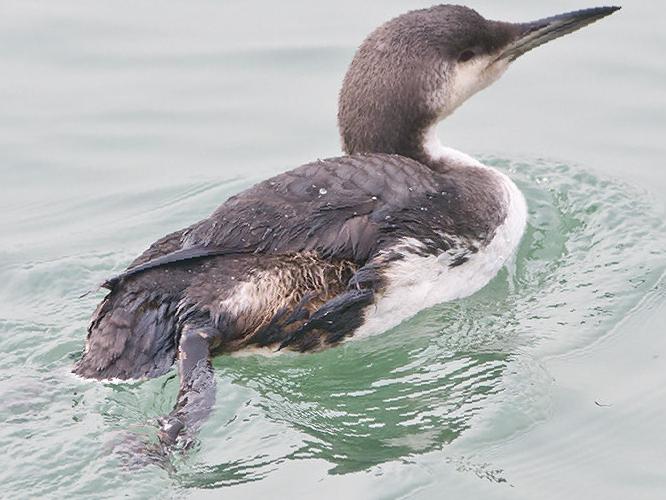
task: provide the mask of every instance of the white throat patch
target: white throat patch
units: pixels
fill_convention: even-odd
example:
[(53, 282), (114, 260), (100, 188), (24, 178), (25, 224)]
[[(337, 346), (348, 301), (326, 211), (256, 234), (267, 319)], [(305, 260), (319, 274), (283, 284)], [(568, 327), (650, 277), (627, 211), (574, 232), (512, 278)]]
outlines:
[(484, 165), (474, 158), (462, 152), (452, 148), (444, 146), (441, 142), (437, 134), (437, 125), (435, 124), (428, 129), (424, 135), (423, 142), (423, 148), (427, 155), (433, 160), (437, 161), (444, 160), (448, 165), (461, 167), (468, 166), (484, 167)]
[(476, 93), (486, 88), (500, 78), (504, 73), (508, 67), (509, 63), (504, 60), (493, 62), (496, 56), (492, 55), (477, 57), (467, 62), (457, 64), (453, 70), (453, 78), (447, 82), (449, 114), (470, 97)]
[(434, 94), (430, 104), (438, 114), (437, 122), (427, 129), (423, 137), (423, 149), (431, 159), (436, 161), (443, 160), (454, 166), (483, 166), (480, 162), (468, 155), (452, 148), (443, 146), (438, 138), (436, 129), (437, 123), (454, 112), (463, 102), (476, 93), (486, 88), (500, 78), (508, 67), (509, 62), (502, 60), (494, 62), (494, 56), (489, 55), (479, 57), (464, 63), (459, 63), (454, 67), (444, 68), (444, 70), (451, 71), (452, 77), (448, 79), (444, 87)]
[(464, 102), (471, 96), (487, 87), (496, 81), (504, 74), (510, 63), (504, 60), (496, 61), (494, 55), (489, 55), (478, 57), (469, 61), (452, 65), (447, 63), (439, 70), (447, 75), (443, 87), (437, 90), (431, 97), (430, 105), (432, 110), (437, 114), (437, 121), (440, 121), (451, 114)]

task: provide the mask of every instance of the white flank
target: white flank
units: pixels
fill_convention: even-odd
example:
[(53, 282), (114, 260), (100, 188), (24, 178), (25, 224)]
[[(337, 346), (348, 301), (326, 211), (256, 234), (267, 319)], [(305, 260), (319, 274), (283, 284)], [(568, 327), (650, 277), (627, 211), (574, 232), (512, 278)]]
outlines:
[[(505, 221), (498, 228), (492, 241), (478, 252), (471, 255), (468, 261), (450, 269), (451, 254), (446, 253), (436, 256), (423, 257), (405, 250), (419, 246), (419, 241), (411, 239), (405, 240), (395, 249), (405, 254), (406, 258), (392, 263), (386, 274), (387, 289), (375, 304), (367, 308), (364, 324), (355, 332), (352, 338), (357, 338), (388, 330), (426, 308), (441, 303), (469, 296), (482, 288), (494, 277), (518, 246), (526, 225), (527, 209), (525, 199), (515, 184), (507, 176), (493, 168), (484, 166), (463, 153), (447, 148), (438, 148), (434, 157), (441, 158), (445, 156), (456, 164), (463, 163), (474, 166), (482, 166), (492, 171), (504, 188), (507, 207), (507, 215)], [(436, 145), (431, 141), (431, 147)]]

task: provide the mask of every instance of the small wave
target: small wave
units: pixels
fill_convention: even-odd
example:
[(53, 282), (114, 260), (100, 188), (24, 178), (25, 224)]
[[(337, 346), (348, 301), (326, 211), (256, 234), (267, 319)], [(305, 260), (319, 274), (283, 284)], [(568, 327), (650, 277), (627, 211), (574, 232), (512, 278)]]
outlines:
[[(569, 166), (544, 162), (515, 163), (491, 158), (488, 162), (508, 172), (525, 193), (529, 207), (528, 229), (516, 256), (487, 287), (469, 298), (433, 307), (386, 333), (320, 353), (303, 356), (217, 358), (218, 408), (202, 431), (200, 449), (176, 464), (175, 472), (145, 470), (133, 478), (141, 491), (154, 491), (149, 482), (168, 473), (182, 490), (235, 486), (263, 479), (297, 463), (309, 463), (319, 474), (376, 473), (389, 464), (409, 463), (440, 453), (458, 470), (499, 483), (506, 480), (500, 468), (474, 461), (469, 451), (511, 440), (549, 418), (552, 408), (554, 383), (543, 360), (583, 349), (607, 337), (622, 334), (616, 327), (658, 292), (665, 270), (666, 231), (654, 202), (642, 191)], [(123, 201), (124, 207), (139, 206), (134, 229), (121, 230), (122, 220), (112, 224), (123, 249), (119, 253), (101, 252), (88, 240), (109, 232), (104, 209), (89, 215), (86, 226), (100, 225), (100, 232), (69, 241), (69, 252), (56, 259), (36, 250), (22, 254), (12, 249), (0, 270), (5, 285), (0, 323), (1, 380), (13, 380), (3, 417), (14, 423), (0, 432), (0, 441), (17, 453), (27, 435), (44, 437), (30, 455), (44, 468), (63, 460), (63, 453), (71, 453), (70, 470), (86, 470), (92, 479), (111, 458), (96, 459), (99, 447), (113, 433), (128, 427), (152, 427), (153, 418), (167, 411), (178, 387), (174, 378), (163, 378), (129, 387), (92, 385), (64, 376), (80, 348), (96, 297), (74, 300), (84, 286), (121, 267), (147, 243), (145, 231), (162, 234), (175, 215), (183, 220), (207, 214), (220, 199), (241, 187), (235, 183), (212, 185), (194, 184), (151, 195), (151, 210), (138, 193)], [(71, 492), (87, 491), (84, 482), (52, 477), (52, 482)], [(105, 481), (109, 486), (122, 483), (121, 472)], [(22, 394), (41, 394), (30, 403), (20, 400)], [(49, 484), (42, 483), (29, 491), (47, 491)], [(100, 200), (107, 208), (119, 200)], [(58, 411), (56, 422), (44, 418)]]

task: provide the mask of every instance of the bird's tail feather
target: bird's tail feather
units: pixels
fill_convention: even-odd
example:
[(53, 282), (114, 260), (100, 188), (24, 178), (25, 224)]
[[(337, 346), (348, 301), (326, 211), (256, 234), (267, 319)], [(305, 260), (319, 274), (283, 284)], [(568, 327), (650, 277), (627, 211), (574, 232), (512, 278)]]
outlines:
[(155, 377), (165, 373), (173, 365), (177, 342), (177, 324), (176, 319), (177, 299), (161, 290), (156, 290), (146, 286), (137, 286), (135, 281), (128, 286), (121, 286), (111, 291), (98, 307), (93, 316), (88, 332), (85, 350), (81, 359), (76, 364), (72, 372), (87, 378), (104, 379), (135, 379)]

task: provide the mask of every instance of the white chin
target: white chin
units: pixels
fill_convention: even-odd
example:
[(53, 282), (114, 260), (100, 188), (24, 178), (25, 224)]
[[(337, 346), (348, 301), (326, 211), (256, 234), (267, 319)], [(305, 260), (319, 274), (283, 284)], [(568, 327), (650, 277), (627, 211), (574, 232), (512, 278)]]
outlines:
[(491, 56), (484, 56), (478, 57), (472, 61), (465, 63), (459, 63), (455, 69), (454, 78), (448, 83), (449, 91), (449, 96), (450, 110), (449, 114), (471, 96), (487, 87), (499, 79), (504, 73), (508, 67), (509, 62), (505, 60), (495, 61), (495, 55)]

